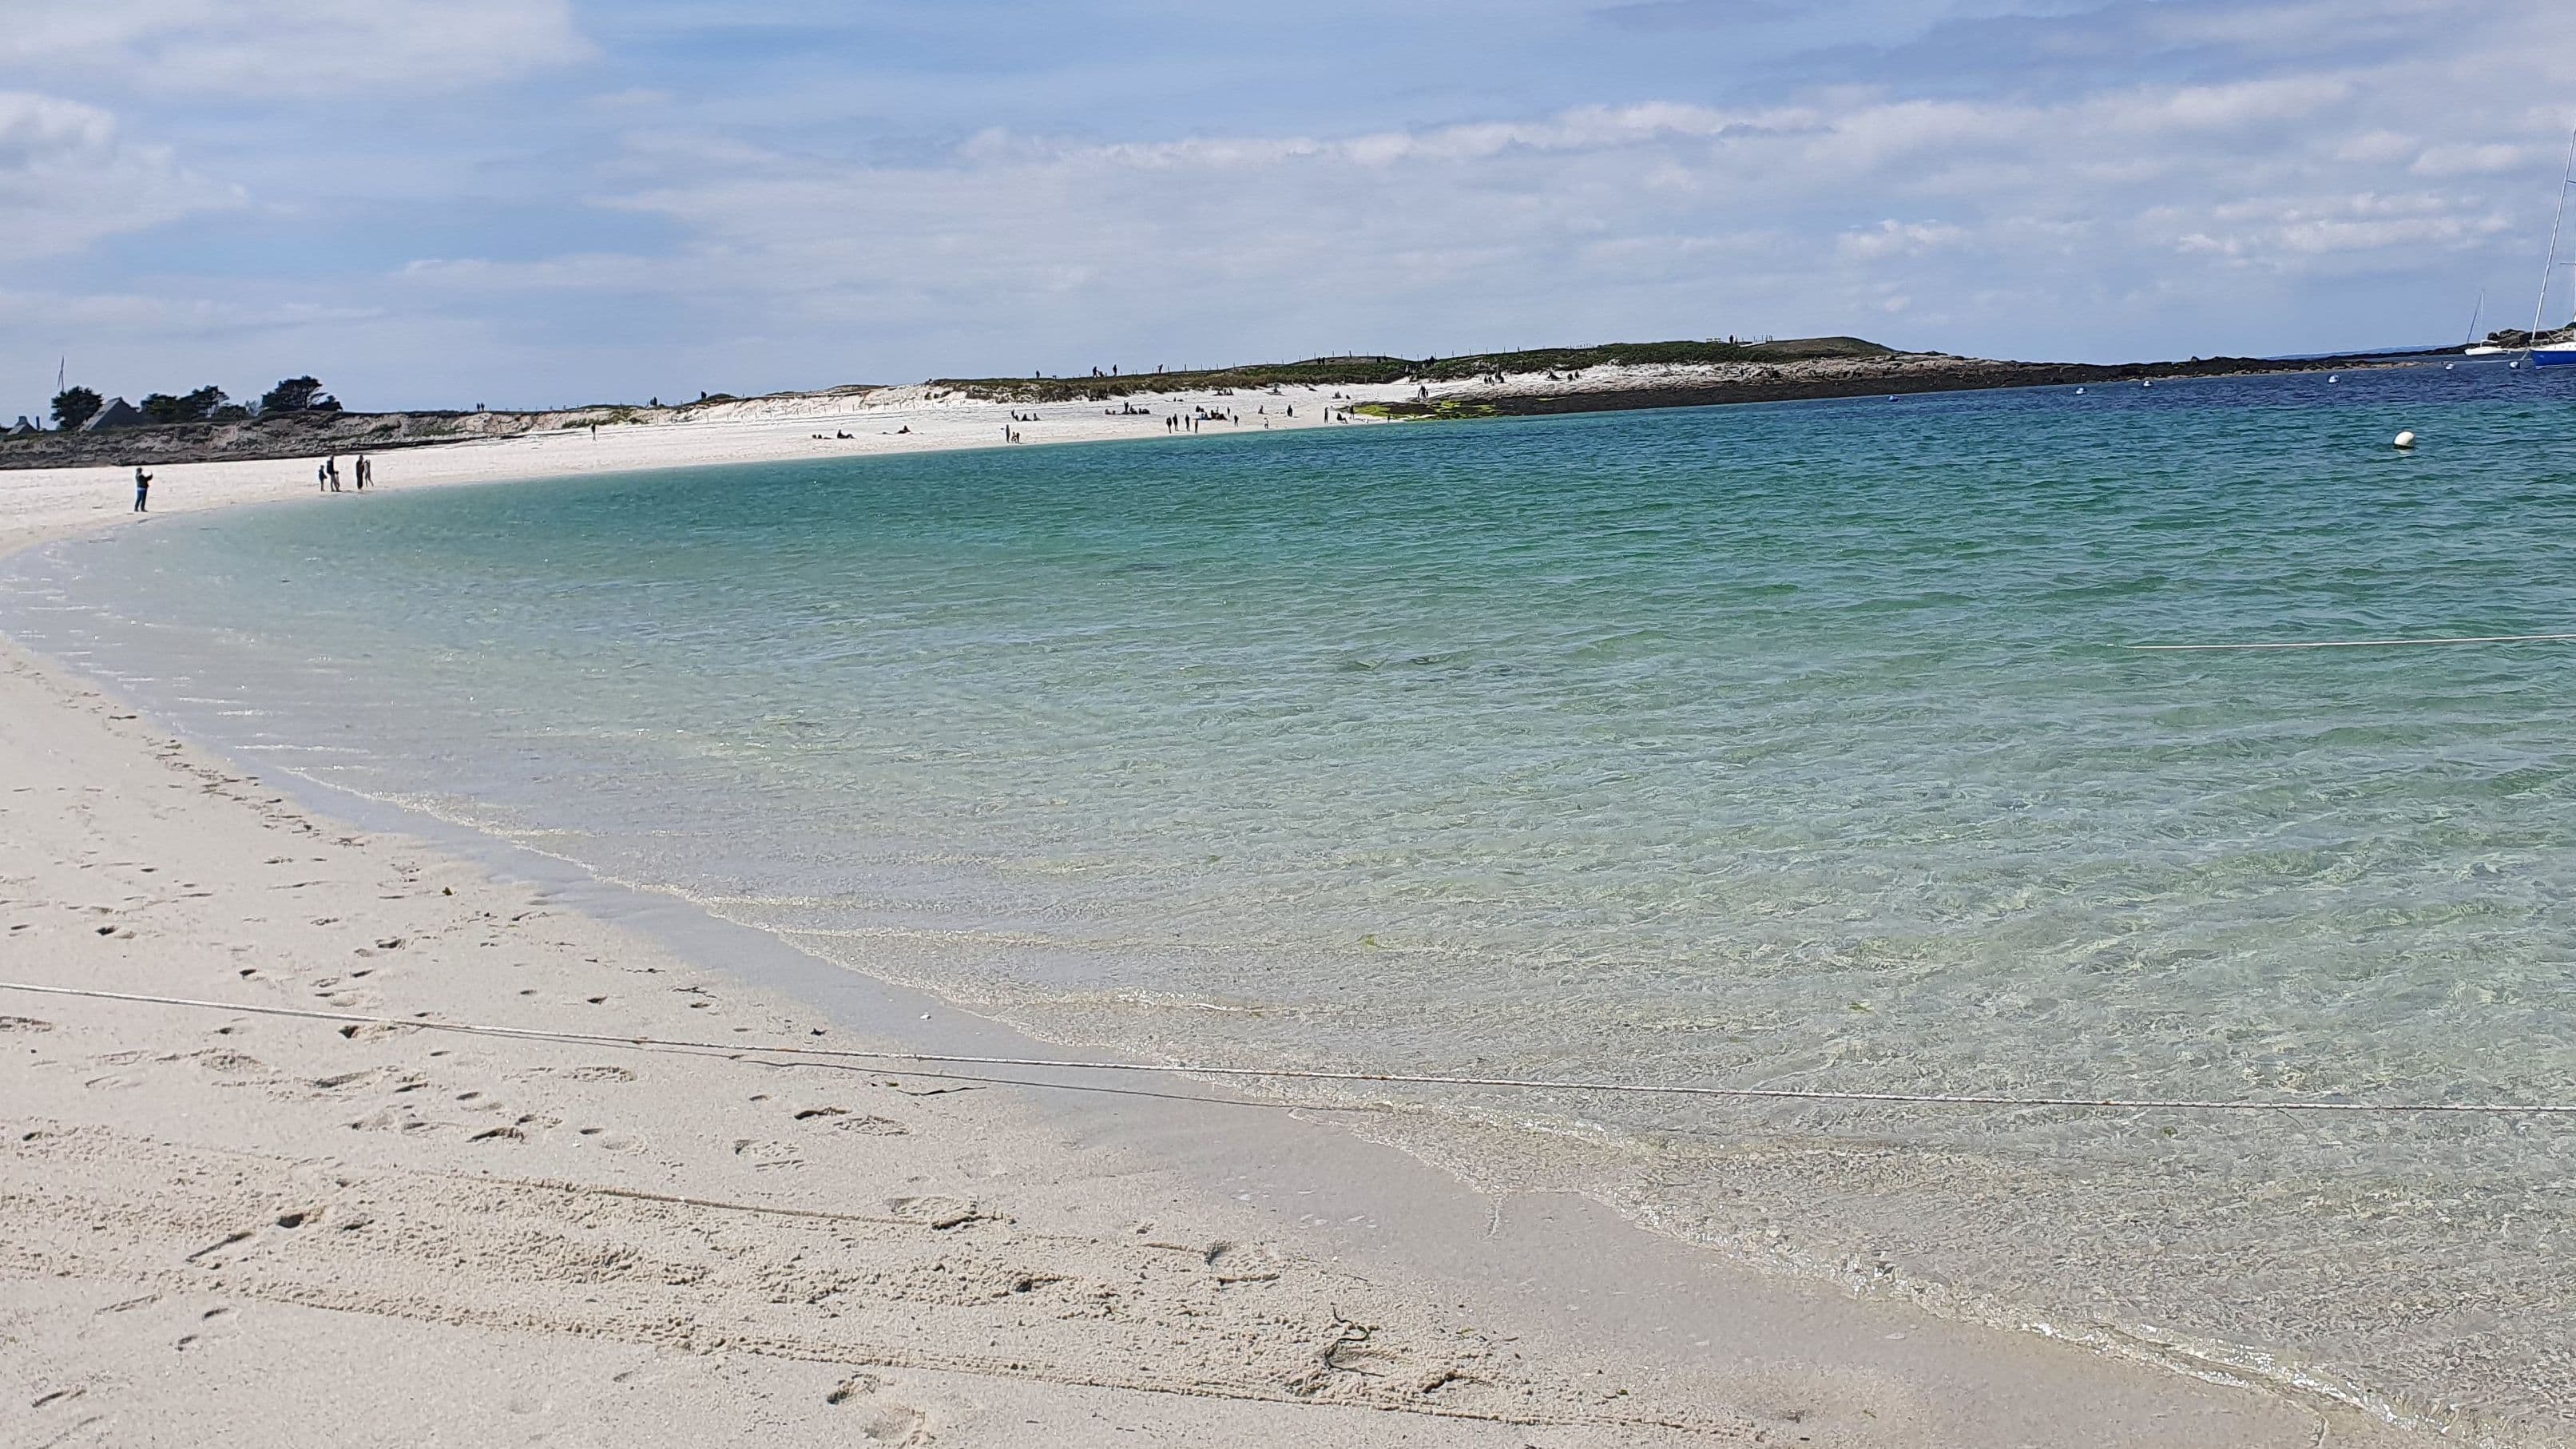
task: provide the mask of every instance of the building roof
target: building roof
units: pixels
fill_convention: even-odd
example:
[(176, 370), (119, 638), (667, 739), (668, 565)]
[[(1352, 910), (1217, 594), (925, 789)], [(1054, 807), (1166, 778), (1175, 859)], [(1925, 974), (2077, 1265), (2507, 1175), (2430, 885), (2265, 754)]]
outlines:
[(147, 420), (121, 396), (110, 400), (92, 417), (82, 425), (82, 432), (139, 426)]

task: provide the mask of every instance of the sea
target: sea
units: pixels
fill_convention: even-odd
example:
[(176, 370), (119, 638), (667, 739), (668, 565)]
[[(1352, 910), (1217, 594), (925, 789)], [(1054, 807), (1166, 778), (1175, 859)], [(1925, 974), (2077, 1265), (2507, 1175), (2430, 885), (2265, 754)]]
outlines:
[[(712, 468), (363, 495), (160, 519), (0, 564), (0, 625), (244, 763), (457, 820), (1056, 1039), (1145, 1060), (1270, 1069), (2011, 1099), (1965, 1103), (1254, 1079), (1237, 1087), (1303, 1101), (1382, 1103), (1359, 1127), (1489, 1187), (1574, 1189), (1733, 1260), (2224, 1377), (2265, 1378), (2484, 1443), (2565, 1443), (2576, 1418), (2576, 641), (2195, 652), (2130, 647), (2576, 634), (2576, 377), (2440, 364), (2349, 372), (1385, 426)], [(2028, 1099), (2554, 1107), (2550, 1113), (2030, 1107)]]

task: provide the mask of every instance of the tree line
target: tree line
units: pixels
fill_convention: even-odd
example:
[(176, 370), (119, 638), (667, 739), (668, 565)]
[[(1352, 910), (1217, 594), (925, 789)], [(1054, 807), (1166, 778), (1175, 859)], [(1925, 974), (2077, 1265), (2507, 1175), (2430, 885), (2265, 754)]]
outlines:
[[(255, 407), (232, 403), (224, 389), (210, 384), (182, 394), (154, 393), (146, 395), (136, 407), (146, 424), (236, 423), (253, 417), (290, 413), (340, 411), (341, 403), (325, 393), (319, 380), (310, 375), (282, 380), (259, 399)], [(66, 387), (51, 400), (51, 417), (62, 431), (76, 430), (98, 415), (107, 403), (98, 392), (85, 386)]]

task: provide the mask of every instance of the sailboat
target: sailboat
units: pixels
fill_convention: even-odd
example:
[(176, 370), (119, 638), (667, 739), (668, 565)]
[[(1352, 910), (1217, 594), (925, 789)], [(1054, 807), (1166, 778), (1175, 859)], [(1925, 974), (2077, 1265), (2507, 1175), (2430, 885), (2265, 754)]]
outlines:
[(2536, 302), (2534, 321), (2526, 348), (2526, 360), (2536, 367), (2576, 365), (2576, 341), (2566, 341), (2545, 345), (2539, 343), (2549, 284), (2557, 269), (2556, 251), (2563, 221), (2568, 190), (2576, 185), (2576, 133), (2571, 133), (2571, 144), (2554, 215), (2548, 256), (2544, 266), (2539, 298)]
[(2466, 357), (2500, 355), (2507, 350), (2499, 346), (2479, 342), (2478, 326), (2482, 318), (2485, 290), (2481, 289), (2467, 333), (2463, 353)]

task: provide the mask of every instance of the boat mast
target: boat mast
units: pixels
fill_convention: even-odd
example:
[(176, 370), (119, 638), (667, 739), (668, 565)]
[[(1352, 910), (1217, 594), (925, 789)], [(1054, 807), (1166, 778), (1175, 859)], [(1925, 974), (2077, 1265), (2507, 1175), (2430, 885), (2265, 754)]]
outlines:
[(2526, 343), (2526, 358), (2536, 347), (2545, 313), (2546, 294), (2556, 267), (2555, 253), (2564, 216), (2567, 192), (2571, 184), (2576, 184), (2576, 132), (2571, 132), (2571, 143), (2554, 214), (2548, 256), (2544, 266), (2539, 296), (2536, 300), (2534, 322)]

